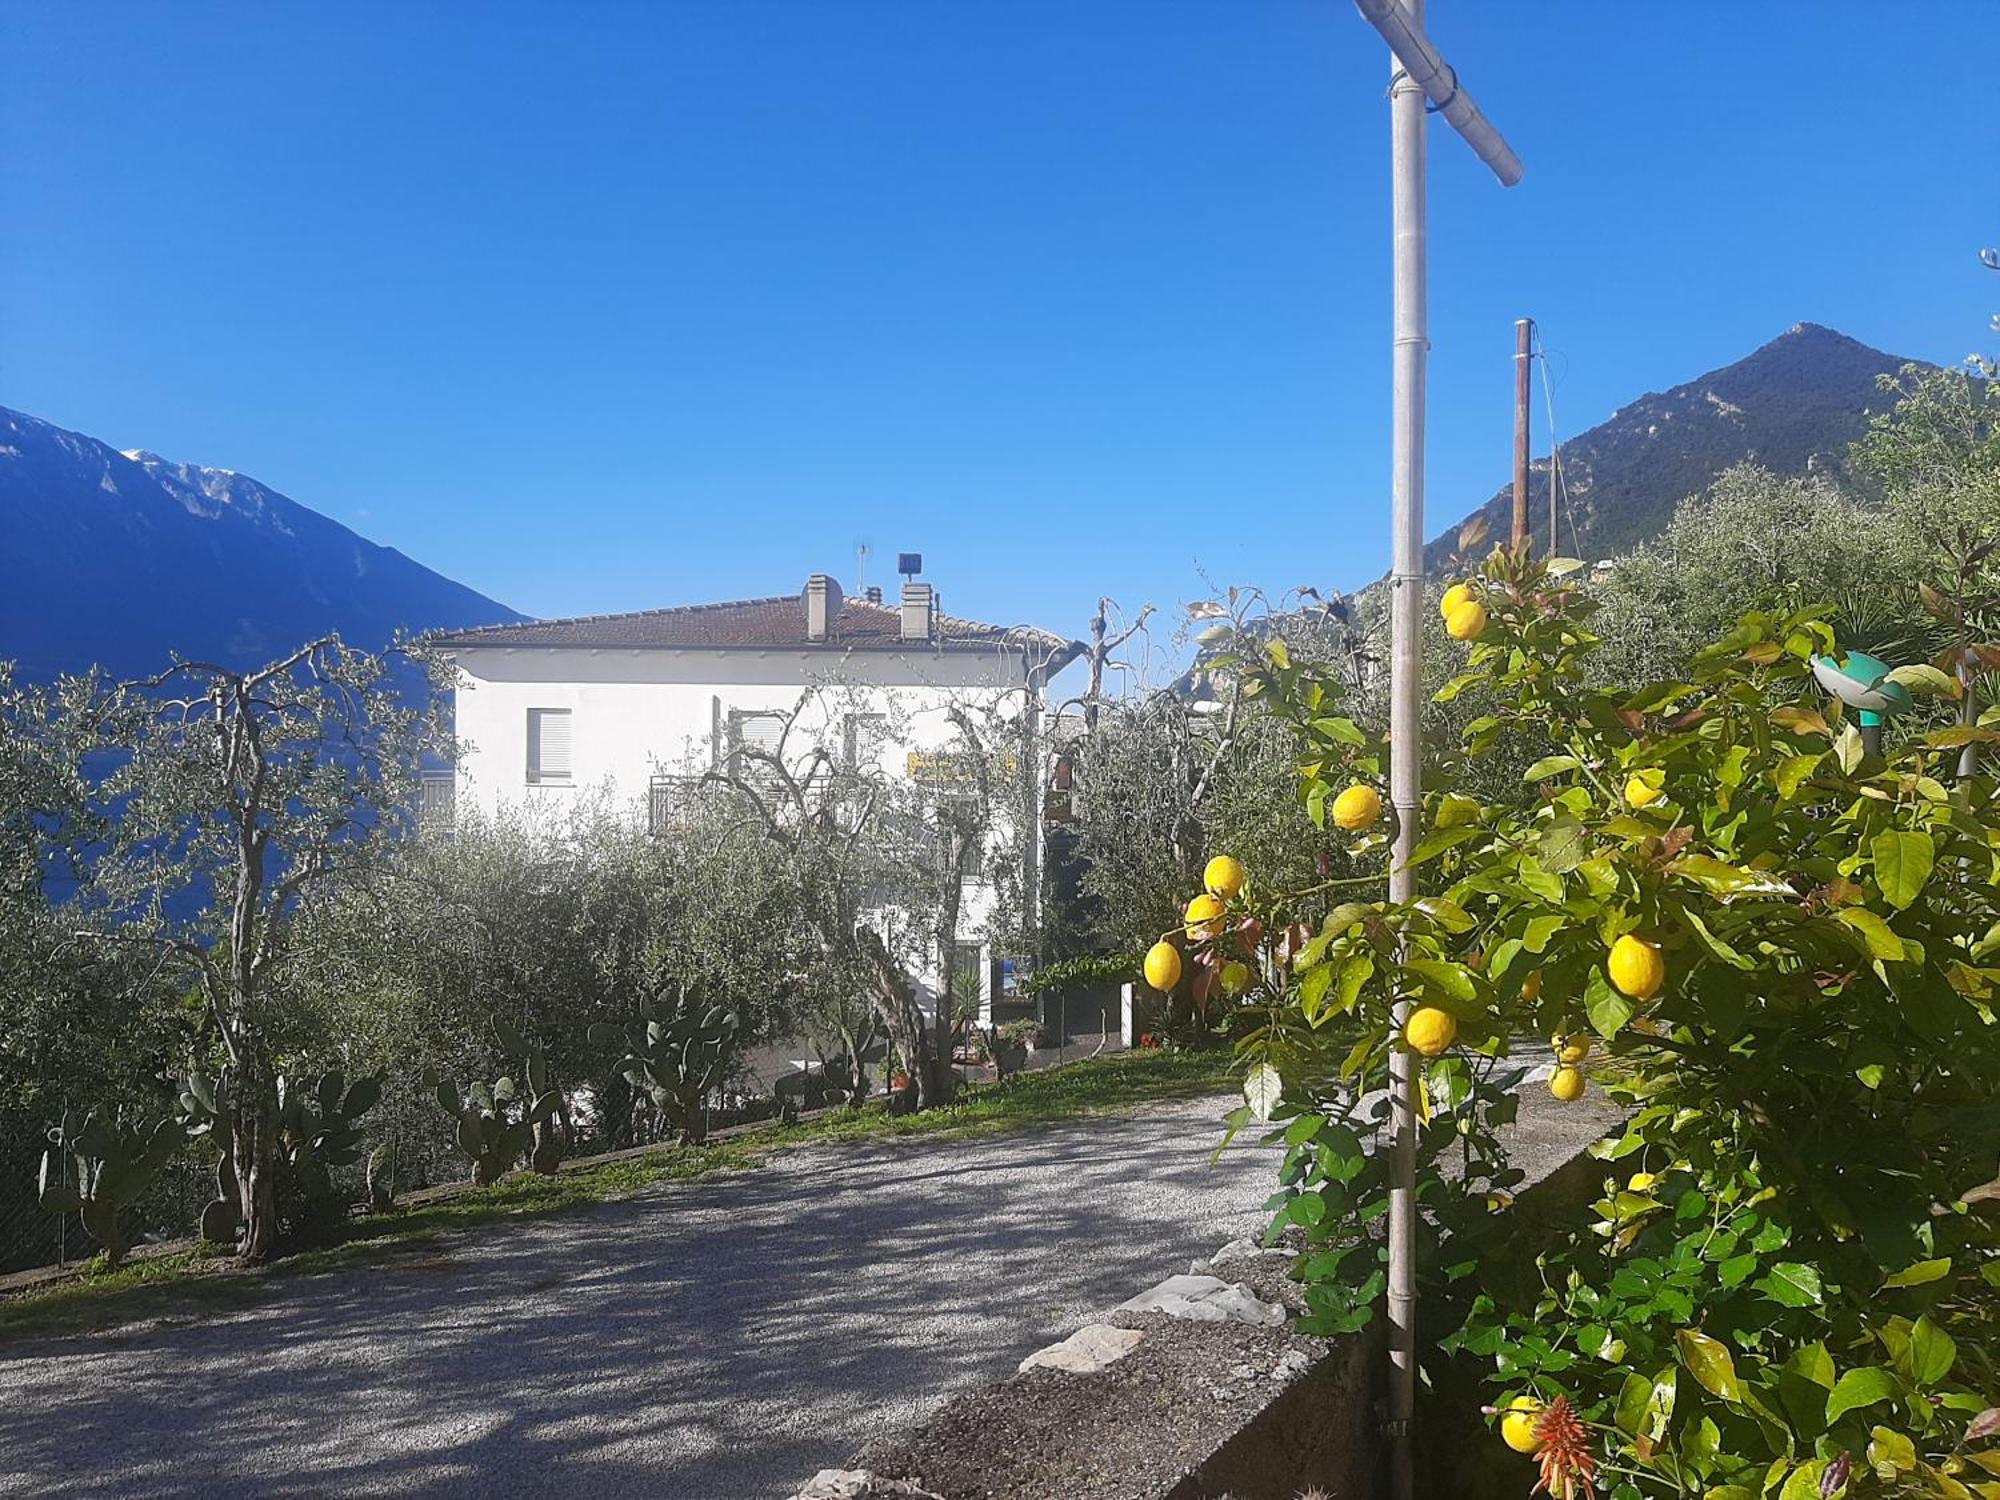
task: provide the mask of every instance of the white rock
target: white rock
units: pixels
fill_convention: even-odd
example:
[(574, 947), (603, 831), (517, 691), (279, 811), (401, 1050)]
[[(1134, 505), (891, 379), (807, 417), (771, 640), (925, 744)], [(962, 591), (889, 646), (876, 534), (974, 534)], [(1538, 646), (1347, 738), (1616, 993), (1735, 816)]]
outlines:
[(1129, 1312), (1157, 1311), (1170, 1316), (1196, 1321), (1233, 1321), (1259, 1326), (1281, 1326), (1288, 1318), (1284, 1306), (1264, 1302), (1242, 1286), (1233, 1285), (1211, 1275), (1188, 1274), (1172, 1276), (1142, 1294), (1120, 1305), (1116, 1311)]
[(1121, 1328), (1103, 1324), (1091, 1324), (1077, 1331), (1064, 1340), (1035, 1352), (1021, 1362), (1019, 1369), (1050, 1368), (1080, 1374), (1092, 1373), (1124, 1357), (1142, 1340), (1143, 1330)]
[(1282, 1356), (1272, 1371), (1272, 1378), (1281, 1383), (1288, 1383), (1301, 1377), (1310, 1369), (1312, 1361), (1303, 1351), (1291, 1350)]
[(867, 1470), (844, 1470), (828, 1468), (822, 1470), (793, 1496), (791, 1500), (891, 1500), (940, 1500), (937, 1496), (911, 1481), (878, 1476)]

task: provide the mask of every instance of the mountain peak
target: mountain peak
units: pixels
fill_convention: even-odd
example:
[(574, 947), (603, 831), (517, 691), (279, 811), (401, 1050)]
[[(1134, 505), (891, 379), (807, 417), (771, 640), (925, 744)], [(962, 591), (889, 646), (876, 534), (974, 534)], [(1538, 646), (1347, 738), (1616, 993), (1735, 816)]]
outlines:
[(0, 550), (0, 660), (13, 660), (25, 678), (102, 666), (121, 677), (159, 670), (173, 654), (254, 666), (333, 629), (358, 646), (386, 647), (398, 632), (517, 621), (521, 615), (346, 528), (246, 475), (168, 460), (144, 448), (121, 452), (93, 438), (0, 406), (0, 531), (19, 544)]
[[(1561, 443), (1563, 486), (1558, 551), (1596, 559), (1626, 550), (1660, 531), (1683, 498), (1702, 492), (1733, 464), (1753, 461), (1781, 473), (1843, 472), (1848, 448), (1865, 431), (1870, 414), (1885, 405), (1877, 378), (1910, 363), (1823, 325), (1800, 321), (1740, 359), (1662, 392), (1647, 393), (1621, 406), (1607, 421)], [(1531, 468), (1529, 512), (1538, 551), (1546, 546), (1550, 463), (1542, 457)], [(1472, 514), (1485, 516), (1492, 536), (1505, 537), (1511, 524), (1512, 490), (1508, 485)], [(1447, 565), (1460, 527), (1456, 525), (1426, 548), (1426, 564), (1434, 571)]]

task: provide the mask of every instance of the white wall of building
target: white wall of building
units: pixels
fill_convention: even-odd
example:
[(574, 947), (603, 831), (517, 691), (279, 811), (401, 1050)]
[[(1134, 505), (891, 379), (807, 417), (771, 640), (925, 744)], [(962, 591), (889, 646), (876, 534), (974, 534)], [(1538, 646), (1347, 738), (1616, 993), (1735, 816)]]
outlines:
[[(927, 647), (855, 650), (493, 647), (456, 647), (455, 727), (460, 749), (454, 797), (459, 808), (491, 820), (509, 809), (561, 810), (580, 796), (602, 791), (642, 821), (654, 776), (699, 774), (712, 766), (714, 735), (733, 713), (799, 715), (785, 751), (795, 765), (817, 746), (843, 756), (848, 715), (881, 715), (889, 730), (879, 749), (884, 771), (903, 772), (908, 751), (949, 746), (957, 736), (948, 716), (954, 704), (1016, 716), (1029, 703), (1026, 661), (1019, 651), (936, 651)], [(571, 776), (561, 781), (530, 779), (529, 726), (531, 710), (568, 710)], [(977, 934), (992, 916), (994, 892), (981, 881), (967, 884), (960, 931)]]
[[(585, 649), (479, 647), (456, 650), (455, 725), (462, 752), (457, 775), (458, 805), (492, 817), (508, 804), (519, 806), (572, 797), (578, 788), (605, 788), (640, 810), (655, 774), (697, 773), (709, 767), (714, 726), (735, 711), (792, 714), (808, 687), (815, 690), (787, 748), (807, 754), (816, 740), (838, 754), (845, 713), (882, 713), (901, 731), (884, 753), (891, 761), (905, 749), (942, 746), (954, 738), (947, 714), (953, 703), (994, 704), (1012, 714), (1024, 703), (1025, 669), (1019, 653), (760, 651), (732, 649)], [(567, 709), (570, 715), (572, 769), (566, 784), (529, 780), (529, 709)]]

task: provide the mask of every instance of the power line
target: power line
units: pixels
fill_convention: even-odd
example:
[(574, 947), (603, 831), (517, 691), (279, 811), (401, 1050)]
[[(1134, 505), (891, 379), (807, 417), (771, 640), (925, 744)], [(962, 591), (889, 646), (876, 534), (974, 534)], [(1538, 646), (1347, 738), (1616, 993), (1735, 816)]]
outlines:
[(1548, 372), (1548, 353), (1538, 323), (1534, 331), (1543, 388), (1550, 447), (1550, 514), (1551, 518), (1550, 557), (1561, 556), (1558, 515), (1568, 520), (1573, 542), (1581, 549), (1581, 540), (1572, 509), (1561, 462), (1560, 447), (1551, 383)]

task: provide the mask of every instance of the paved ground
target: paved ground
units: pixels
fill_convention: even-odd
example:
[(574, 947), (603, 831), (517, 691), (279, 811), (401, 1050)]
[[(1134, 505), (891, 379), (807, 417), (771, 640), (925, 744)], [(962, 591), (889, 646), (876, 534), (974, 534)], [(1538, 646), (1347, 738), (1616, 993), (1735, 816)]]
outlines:
[[(911, 1141), (791, 1153), (758, 1173), (659, 1188), (586, 1214), (473, 1233), (423, 1263), (297, 1280), (245, 1311), (80, 1340), (0, 1348), (0, 1495), (85, 1497), (558, 1496), (717, 1500), (775, 1496), (877, 1432), (914, 1418), (956, 1387), (1007, 1373), (1022, 1356), (1232, 1237), (1261, 1227), (1259, 1206), (1274, 1186), (1272, 1153), (1235, 1147), (1209, 1167), (1222, 1101), (1203, 1101), (967, 1143)], [(1547, 1168), (1604, 1126), (1596, 1111), (1553, 1111), (1536, 1089), (1520, 1145)]]

